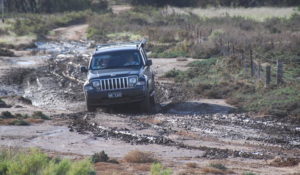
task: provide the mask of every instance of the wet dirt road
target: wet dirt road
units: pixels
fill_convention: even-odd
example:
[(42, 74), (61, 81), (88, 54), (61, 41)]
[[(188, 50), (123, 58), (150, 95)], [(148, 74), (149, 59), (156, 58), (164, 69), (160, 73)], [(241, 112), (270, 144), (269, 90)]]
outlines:
[[(89, 155), (104, 150), (111, 157), (121, 158), (131, 150), (150, 151), (162, 160), (179, 171), (183, 163), (195, 161), (204, 166), (213, 161), (217, 161), (226, 165), (239, 174), (245, 171), (250, 171), (260, 174), (291, 174), (300, 172), (299, 164), (284, 166), (271, 166), (269, 161), (279, 156), (283, 161), (289, 158), (299, 163), (300, 153), (300, 124), (296, 121), (271, 117), (257, 117), (242, 113), (234, 113), (234, 107), (227, 104), (222, 100), (200, 99), (186, 89), (183, 85), (175, 84), (171, 80), (161, 77), (165, 72), (173, 68), (186, 69), (186, 65), (193, 60), (181, 61), (174, 59), (153, 59), (153, 67), (157, 74), (156, 112), (150, 115), (141, 114), (137, 112), (134, 105), (127, 105), (117, 106), (111, 113), (105, 113), (100, 109), (95, 113), (89, 113), (85, 111), (82, 85), (86, 76), (79, 71), (80, 65), (86, 65), (93, 49), (91, 42), (65, 42), (57, 41), (55, 42), (43, 42), (37, 43), (37, 48), (30, 51), (33, 55), (21, 57), (0, 58), (0, 95), (4, 101), (12, 106), (11, 108), (0, 108), (0, 112), (5, 111), (10, 111), (14, 113), (31, 113), (35, 111), (42, 111), (51, 116), (53, 120), (38, 124), (34, 124), (30, 126), (0, 126), (0, 146), (38, 147), (45, 150), (78, 155)], [(27, 104), (15, 98), (16, 94), (31, 100), (33, 104)]]

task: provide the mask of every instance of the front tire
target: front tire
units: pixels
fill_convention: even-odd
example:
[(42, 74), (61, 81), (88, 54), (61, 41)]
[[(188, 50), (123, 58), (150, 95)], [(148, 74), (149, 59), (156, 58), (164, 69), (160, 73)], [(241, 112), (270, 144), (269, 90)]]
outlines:
[(87, 103), (86, 102), (86, 107), (88, 112), (95, 112), (96, 111), (96, 107), (94, 106), (92, 106)]
[(149, 113), (152, 111), (152, 104), (151, 100), (152, 102), (151, 96), (150, 98), (148, 94), (142, 102), (141, 101), (140, 107), (142, 112)]

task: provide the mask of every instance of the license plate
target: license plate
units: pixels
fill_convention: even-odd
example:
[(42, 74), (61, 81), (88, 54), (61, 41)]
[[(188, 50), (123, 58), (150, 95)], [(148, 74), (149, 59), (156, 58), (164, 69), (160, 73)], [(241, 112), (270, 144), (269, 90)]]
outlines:
[(120, 92), (109, 92), (108, 94), (108, 98), (118, 98), (122, 97), (122, 93)]

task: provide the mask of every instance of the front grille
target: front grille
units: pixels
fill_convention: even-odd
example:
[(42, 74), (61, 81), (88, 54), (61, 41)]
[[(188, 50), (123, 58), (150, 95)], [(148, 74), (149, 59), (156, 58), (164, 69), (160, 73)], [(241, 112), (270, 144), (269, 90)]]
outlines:
[(128, 77), (119, 77), (121, 78), (116, 78), (104, 79), (100, 80), (100, 90), (112, 90), (125, 89), (129, 88), (128, 79)]

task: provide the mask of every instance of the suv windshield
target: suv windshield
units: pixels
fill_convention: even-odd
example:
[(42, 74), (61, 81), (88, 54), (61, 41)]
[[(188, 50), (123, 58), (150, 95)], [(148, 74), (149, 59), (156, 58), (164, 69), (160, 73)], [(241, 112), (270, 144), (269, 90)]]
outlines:
[(135, 50), (129, 50), (125, 51), (121, 51), (107, 52), (94, 55), (91, 63), (91, 67), (89, 67), (93, 70), (108, 69), (114, 68), (129, 67), (137, 67), (137, 68), (141, 67), (142, 59), (140, 54), (139, 51)]

